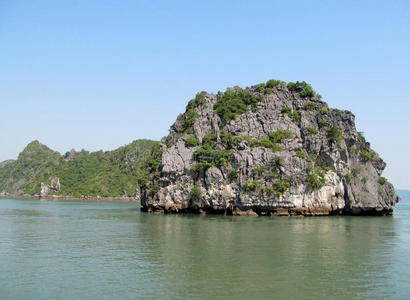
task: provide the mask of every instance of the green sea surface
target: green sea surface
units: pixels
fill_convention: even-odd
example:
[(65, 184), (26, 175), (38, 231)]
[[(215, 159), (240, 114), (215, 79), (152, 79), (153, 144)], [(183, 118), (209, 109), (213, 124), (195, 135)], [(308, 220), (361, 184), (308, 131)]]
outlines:
[(114, 202), (54, 201), (0, 199), (0, 299), (345, 299), (410, 299), (410, 201), (398, 203), (393, 217), (257, 217), (181, 215), (159, 215), (139, 212), (139, 203)]

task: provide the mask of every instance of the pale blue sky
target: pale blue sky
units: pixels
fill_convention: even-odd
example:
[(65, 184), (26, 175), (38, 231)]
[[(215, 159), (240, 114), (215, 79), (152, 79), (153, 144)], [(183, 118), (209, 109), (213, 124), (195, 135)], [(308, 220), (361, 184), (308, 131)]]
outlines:
[(399, 188), (410, 188), (410, 119), (410, 1), (130, 1), (34, 1), (0, 0), (0, 161), (16, 157), (26, 144), (35, 139), (63, 153), (71, 149), (110, 150), (140, 138), (159, 139), (166, 134), (178, 113), (183, 112), (187, 101), (199, 91), (217, 92), (233, 85), (251, 85), (273, 78), (289, 81), (304, 80), (310, 83), (332, 107), (351, 110), (356, 116), (357, 126), (389, 165), (384, 174)]

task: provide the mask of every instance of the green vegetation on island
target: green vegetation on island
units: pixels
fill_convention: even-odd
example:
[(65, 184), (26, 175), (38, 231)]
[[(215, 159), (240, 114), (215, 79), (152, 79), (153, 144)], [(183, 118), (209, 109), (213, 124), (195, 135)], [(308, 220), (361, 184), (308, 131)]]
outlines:
[(116, 197), (121, 196), (134, 196), (138, 187), (137, 179), (141, 171), (141, 167), (146, 158), (150, 156), (151, 150), (159, 142), (148, 140), (138, 140), (112, 151), (105, 151), (89, 152), (84, 150), (68, 152), (63, 155), (36, 141), (31, 142), (19, 155), (17, 159), (8, 163), (0, 168), (0, 190), (12, 194), (23, 194), (35, 195), (40, 193), (41, 181), (48, 186), (52, 178), (59, 178), (61, 185), (60, 190), (53, 191), (52, 194), (72, 197), (89, 196)]

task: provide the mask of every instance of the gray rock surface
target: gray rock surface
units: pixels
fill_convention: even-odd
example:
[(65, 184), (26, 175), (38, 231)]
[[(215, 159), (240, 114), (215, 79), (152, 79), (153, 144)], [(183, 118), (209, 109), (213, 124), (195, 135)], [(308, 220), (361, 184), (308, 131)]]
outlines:
[(60, 191), (60, 179), (57, 177), (54, 177), (50, 178), (50, 185), (47, 185), (42, 182), (41, 181), (40, 188), (40, 192), (39, 196), (42, 197), (46, 197), (49, 195), (50, 191), (54, 191), (55, 192)]
[[(163, 153), (159, 169), (161, 176), (154, 181), (160, 187), (153, 193), (143, 188), (141, 192), (141, 201), (144, 211), (220, 213), (244, 215), (314, 215), (349, 214), (389, 215), (400, 198), (395, 194), (393, 186), (381, 176), (386, 164), (370, 147), (370, 145), (355, 127), (355, 117), (351, 112), (332, 109), (314, 92), (308, 96), (302, 96), (301, 92), (291, 91), (283, 84), (275, 88), (271, 94), (259, 90), (257, 86), (246, 88), (245, 92), (261, 98), (254, 107), (249, 106), (247, 111), (226, 122), (214, 111), (214, 105), (223, 97), (225, 93), (211, 94), (201, 92), (202, 99), (194, 108), (198, 115), (190, 129), (186, 128), (189, 111), (180, 115), (171, 127), (171, 134), (162, 142)], [(224, 163), (211, 164), (198, 170), (199, 161), (195, 153), (204, 147), (210, 137), (214, 140), (209, 143), (212, 150), (229, 152), (230, 156)], [(271, 134), (279, 131), (290, 132), (291, 136), (275, 143), (275, 147), (266, 147), (255, 141), (268, 140)], [(196, 138), (200, 145), (187, 147), (187, 138)], [(234, 138), (240, 141), (231, 145)]]

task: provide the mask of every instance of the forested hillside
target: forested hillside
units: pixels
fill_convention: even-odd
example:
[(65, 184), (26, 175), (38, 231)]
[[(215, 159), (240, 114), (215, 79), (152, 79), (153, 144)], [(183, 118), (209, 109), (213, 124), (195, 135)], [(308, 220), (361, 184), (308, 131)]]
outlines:
[(138, 187), (138, 177), (142, 163), (149, 158), (153, 147), (158, 147), (158, 142), (149, 140), (138, 140), (112, 151), (103, 151), (91, 152), (84, 150), (77, 152), (73, 150), (62, 155), (37, 141), (32, 142), (21, 152), (16, 160), (10, 160), (0, 163), (0, 192), (11, 194), (23, 194), (36, 195), (40, 193), (41, 184), (50, 185), (53, 178), (58, 178), (61, 185), (58, 190), (51, 190), (49, 194), (72, 196), (76, 197), (85, 196), (101, 196), (105, 197), (128, 196), (134, 196)]

